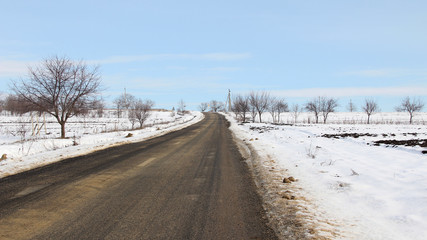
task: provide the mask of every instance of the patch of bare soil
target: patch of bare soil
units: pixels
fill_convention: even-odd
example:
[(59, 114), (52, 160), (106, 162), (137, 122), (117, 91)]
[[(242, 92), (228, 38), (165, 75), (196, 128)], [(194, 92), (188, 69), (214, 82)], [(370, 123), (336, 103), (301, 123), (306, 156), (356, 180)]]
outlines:
[[(372, 145), (379, 146), (382, 144), (386, 144), (385, 145), (394, 147), (401, 146), (407, 146), (412, 147), (417, 146), (425, 148), (427, 148), (427, 139), (413, 139), (409, 140), (382, 140), (374, 141)], [(423, 150), (422, 152), (423, 154), (427, 154), (427, 150)]]
[[(382, 144), (393, 147), (402, 146), (414, 147), (417, 146), (427, 148), (427, 139), (417, 139), (401, 140), (389, 139), (387, 140), (378, 140), (373, 142), (372, 145), (376, 146), (380, 146)], [(365, 136), (372, 137), (378, 137), (378, 134), (362, 133), (341, 133), (337, 134), (322, 134), (321, 137), (330, 138), (334, 138), (336, 139), (352, 137), (353, 138), (357, 138)], [(402, 133), (403, 136), (407, 136), (410, 135), (415, 137), (419, 134), (414, 132), (415, 133)], [(393, 134), (381, 134), (382, 137), (394, 137), (397, 135)], [(427, 154), (427, 150), (422, 150), (422, 154)], [(371, 142), (366, 144), (371, 145)]]
[(356, 138), (362, 137), (364, 136), (375, 137), (379, 136), (377, 134), (363, 133), (342, 133), (338, 134), (322, 134), (321, 137), (330, 138), (334, 138), (338, 139), (341, 138), (345, 138), (349, 137)]
[(280, 128), (276, 127), (267, 126), (264, 126), (260, 127), (250, 127), (250, 130), (254, 131), (258, 131), (260, 133), (268, 132), (272, 130), (277, 130)]

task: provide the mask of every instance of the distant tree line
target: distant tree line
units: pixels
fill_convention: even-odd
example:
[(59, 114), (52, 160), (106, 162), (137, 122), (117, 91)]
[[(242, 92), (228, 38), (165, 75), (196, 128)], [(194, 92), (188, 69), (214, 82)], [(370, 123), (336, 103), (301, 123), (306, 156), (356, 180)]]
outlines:
[(225, 105), (223, 102), (215, 100), (211, 100), (210, 102), (204, 102), (199, 105), (199, 110), (202, 112), (208, 111), (209, 108), (211, 112), (218, 112), (225, 111)]
[[(326, 123), (330, 113), (336, 112), (337, 107), (339, 106), (338, 99), (324, 96), (319, 96), (311, 99), (302, 106), (294, 104), (290, 107), (284, 98), (278, 98), (265, 91), (252, 91), (247, 95), (238, 94), (233, 97), (231, 109), (232, 110), (240, 122), (256, 121), (263, 122), (262, 117), (263, 113), (268, 112), (271, 114), (274, 124), (280, 122), (280, 115), (284, 112), (291, 112), (295, 122), (295, 124), (300, 113), (305, 110), (314, 114), (314, 122), (317, 124), (322, 117), (324, 123)], [(396, 111), (403, 112), (408, 112), (409, 116), (409, 121), (412, 125), (414, 113), (423, 110), (424, 104), (420, 99), (411, 99), (410, 97), (406, 97), (401, 101), (400, 105), (395, 108)], [(372, 115), (381, 111), (377, 102), (372, 99), (365, 99), (364, 103), (362, 104), (361, 109), (367, 116), (367, 124), (369, 124)], [(213, 112), (224, 111), (224, 104), (216, 101), (212, 101), (208, 103), (207, 102), (199, 104), (199, 109), (203, 112), (209, 109)], [(357, 108), (351, 99), (346, 108), (351, 112), (357, 111)]]

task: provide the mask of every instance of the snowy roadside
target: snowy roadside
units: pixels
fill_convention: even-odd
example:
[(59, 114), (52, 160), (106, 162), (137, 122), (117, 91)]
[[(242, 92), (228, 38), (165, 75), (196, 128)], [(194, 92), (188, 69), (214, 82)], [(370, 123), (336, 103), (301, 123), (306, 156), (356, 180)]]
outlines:
[[(376, 146), (373, 141), (385, 138), (408, 139), (409, 135), (425, 139), (427, 132), (427, 125), (392, 125), (317, 125), (283, 126), (255, 123), (240, 125), (229, 115), (225, 115), (231, 123), (230, 127), (243, 150), (247, 145), (253, 156), (248, 155), (248, 150), (244, 154), (249, 161), (264, 200), (267, 213), (273, 226), (283, 239), (423, 239), (427, 234), (425, 227), (427, 223), (427, 155), (420, 153), (424, 148), (400, 146)], [(351, 133), (351, 132), (370, 133), (369, 135), (353, 138), (334, 138), (322, 137), (322, 134)], [(294, 177), (296, 182), (283, 183), (284, 178)]]
[[(164, 124), (158, 124), (138, 130), (128, 130), (103, 133), (85, 134), (76, 139), (71, 138), (67, 139), (43, 139), (37, 139), (33, 141), (19, 142), (6, 142), (0, 145), (0, 154), (7, 154), (7, 159), (0, 161), (0, 178), (26, 171), (65, 159), (82, 155), (114, 146), (129, 143), (142, 141), (182, 129), (198, 122), (205, 118), (201, 112), (190, 112), (190, 114), (185, 115), (178, 120)], [(23, 154), (22, 154), (24, 147), (29, 150)], [(130, 132), (132, 136), (127, 136)]]

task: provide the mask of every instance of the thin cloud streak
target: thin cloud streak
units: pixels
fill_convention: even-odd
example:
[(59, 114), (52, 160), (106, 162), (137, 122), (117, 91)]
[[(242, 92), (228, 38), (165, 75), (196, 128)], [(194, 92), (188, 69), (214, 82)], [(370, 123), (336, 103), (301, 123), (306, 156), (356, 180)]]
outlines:
[(88, 61), (88, 63), (95, 64), (103, 64), (124, 63), (135, 62), (157, 60), (174, 60), (178, 59), (191, 60), (195, 60), (218, 61), (231, 61), (248, 59), (252, 57), (250, 53), (209, 53), (205, 54), (149, 54), (145, 55), (125, 56), (114, 56), (102, 59)]
[(339, 75), (351, 76), (372, 77), (390, 77), (411, 76), (415, 75), (420, 76), (427, 76), (427, 70), (425, 69), (372, 69), (368, 70), (362, 70), (346, 72)]
[(35, 62), (27, 61), (6, 60), (0, 60), (0, 77), (13, 77), (22, 76), (22, 75), (27, 73), (28, 69), (28, 66), (35, 64)]
[(387, 87), (383, 88), (311, 88), (307, 89), (287, 90), (279, 90), (271, 91), (272, 94), (277, 95), (288, 97), (312, 97), (321, 96), (338, 97), (361, 96), (425, 96), (427, 91), (427, 87)]

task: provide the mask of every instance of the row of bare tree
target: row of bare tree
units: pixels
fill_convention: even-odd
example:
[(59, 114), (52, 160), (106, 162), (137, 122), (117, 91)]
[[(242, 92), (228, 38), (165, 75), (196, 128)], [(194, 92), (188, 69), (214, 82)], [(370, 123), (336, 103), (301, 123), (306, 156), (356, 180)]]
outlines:
[(215, 112), (225, 111), (225, 104), (222, 102), (216, 100), (212, 100), (209, 102), (204, 102), (199, 105), (199, 110), (202, 112), (204, 112), (210, 109), (210, 111)]
[[(259, 122), (262, 122), (262, 114), (265, 112), (269, 112), (272, 116), (274, 122), (280, 122), (280, 113), (292, 111), (296, 123), (299, 113), (305, 110), (314, 114), (315, 119), (315, 123), (319, 123), (319, 117), (323, 116), (323, 123), (327, 123), (326, 122), (330, 113), (335, 112), (338, 106), (338, 99), (321, 96), (316, 97), (310, 100), (302, 107), (297, 104), (293, 105), (290, 110), (287, 103), (283, 98), (279, 98), (272, 96), (267, 92), (257, 92), (253, 91), (246, 95), (237, 95), (233, 97), (232, 110), (242, 122), (246, 122), (249, 119), (248, 114), (250, 114), (250, 118), (254, 123), (257, 115), (259, 118)], [(396, 107), (396, 111), (401, 111), (408, 112), (410, 117), (410, 123), (412, 123), (414, 113), (421, 111), (425, 104), (420, 99), (412, 99), (407, 97), (401, 101), (400, 105)], [(371, 115), (380, 111), (380, 109), (377, 102), (371, 99), (365, 99), (364, 103), (361, 107), (363, 111), (367, 114), (367, 122), (369, 125)], [(357, 109), (350, 99), (347, 109), (352, 112)]]
[[(12, 115), (18, 115), (20, 116), (26, 113), (31, 112), (36, 112), (40, 114), (43, 112), (43, 109), (33, 104), (26, 99), (21, 96), (13, 94), (9, 94), (4, 100), (0, 100), (0, 112), (4, 111), (8, 111)], [(95, 110), (98, 117), (102, 117), (105, 109), (105, 102), (101, 99), (95, 98), (87, 104), (85, 104), (84, 108), (74, 108), (75, 115), (79, 115), (84, 116), (88, 114), (93, 110)]]
[(232, 111), (244, 122), (246, 122), (248, 118), (247, 115), (249, 113), (253, 122), (254, 122), (257, 114), (261, 123), (262, 121), (262, 114), (265, 112), (270, 112), (273, 118), (273, 122), (280, 122), (280, 114), (283, 112), (289, 112), (288, 105), (283, 98), (277, 98), (271, 95), (267, 92), (256, 92), (252, 91), (247, 95), (237, 95), (233, 97)]
[(123, 111), (125, 111), (128, 113), (127, 116), (132, 125), (132, 129), (134, 126), (138, 121), (140, 129), (143, 125), (143, 124), (148, 118), (150, 116), (150, 112), (155, 103), (151, 100), (143, 100), (132, 95), (124, 93), (117, 97), (113, 102), (116, 108), (117, 112), (117, 117), (120, 118)]

